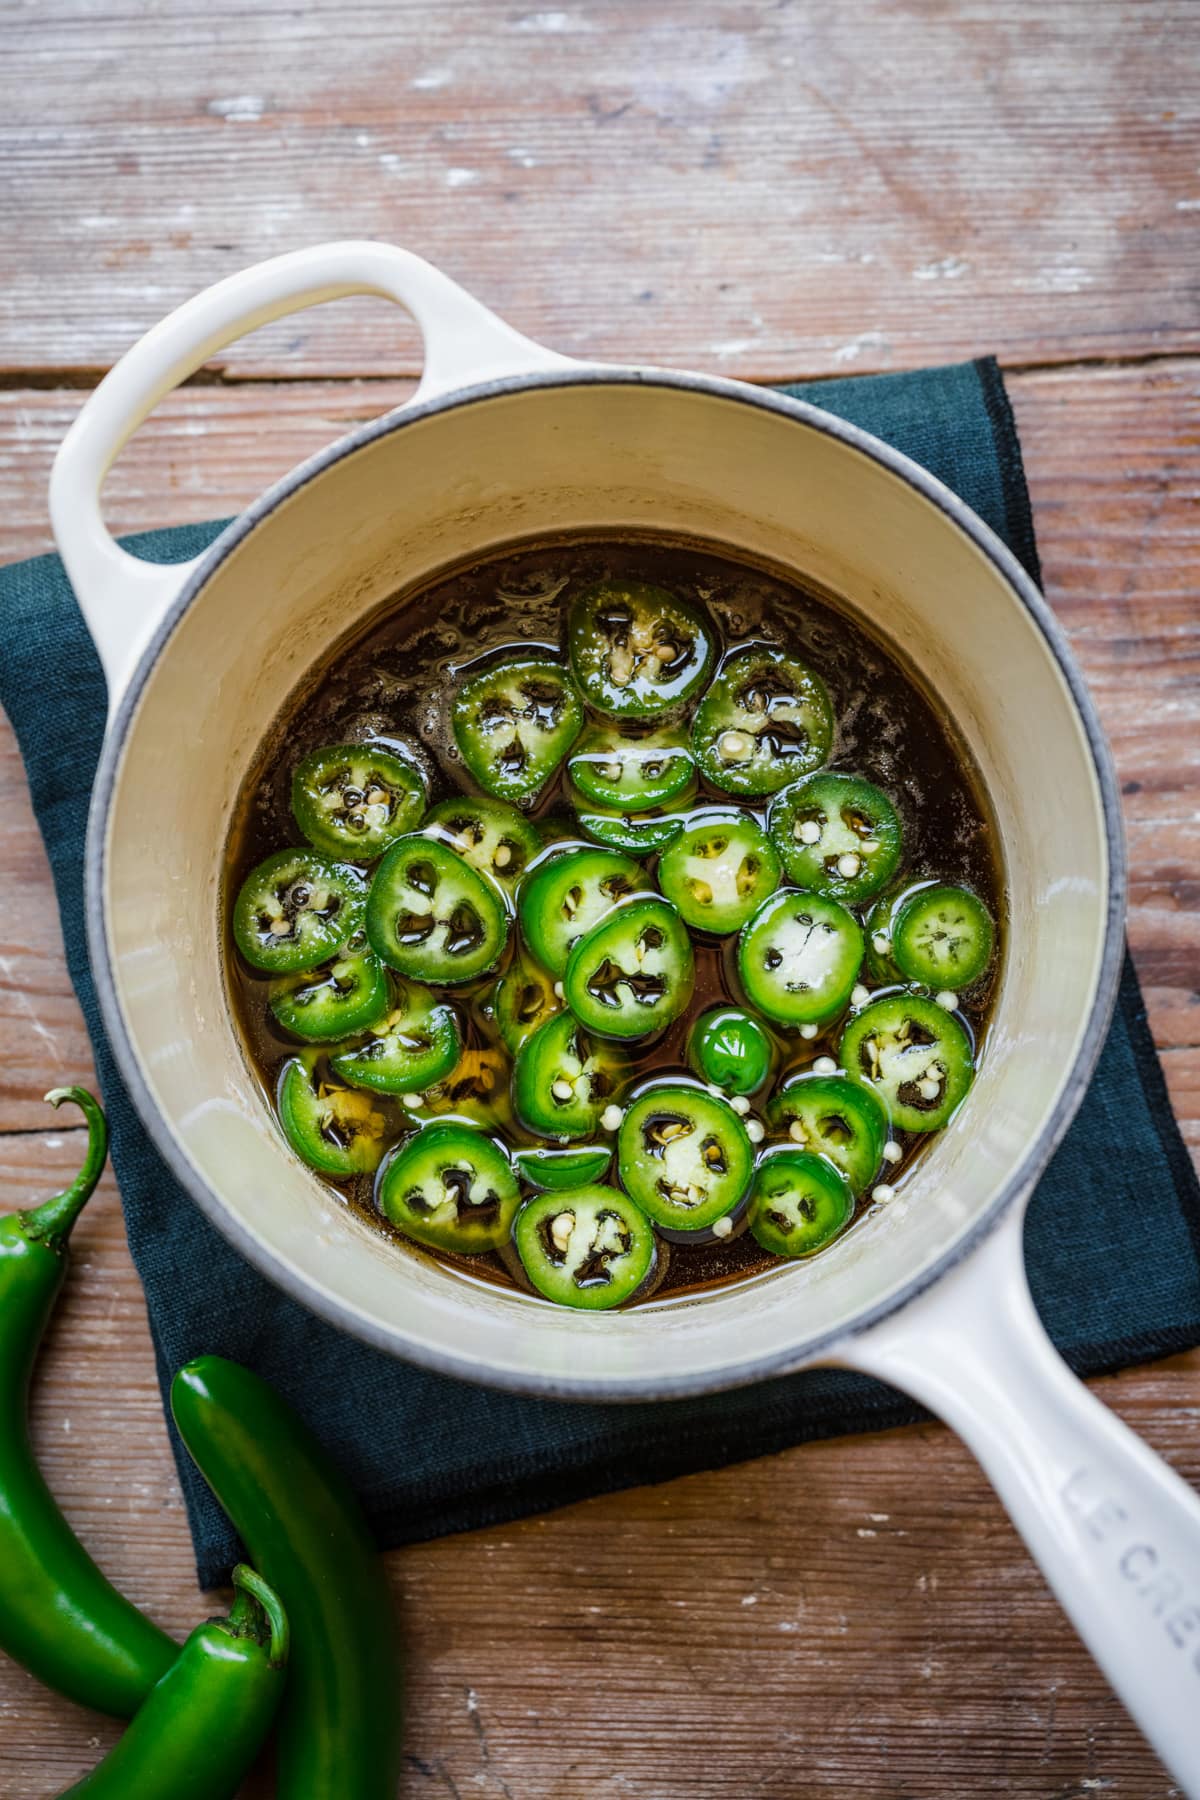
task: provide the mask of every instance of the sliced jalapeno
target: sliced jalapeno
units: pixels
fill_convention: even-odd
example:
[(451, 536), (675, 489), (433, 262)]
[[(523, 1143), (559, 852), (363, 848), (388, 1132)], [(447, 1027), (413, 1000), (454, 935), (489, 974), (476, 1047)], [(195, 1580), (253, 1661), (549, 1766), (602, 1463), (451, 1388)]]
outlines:
[(590, 1136), (597, 1128), (603, 1113), (627, 1075), (627, 1063), (618, 1049), (601, 1041), (593, 1041), (571, 1013), (563, 1012), (542, 1024), (520, 1047), (513, 1067), (513, 1104), (517, 1116), (528, 1131), (548, 1137), (574, 1138)]
[(720, 935), (739, 930), (767, 897), (777, 889), (781, 875), (780, 859), (766, 833), (753, 817), (730, 807), (713, 807), (696, 812), (688, 819), (678, 837), (663, 853), (658, 872), (659, 885), (690, 927)]
[(580, 847), (553, 853), (533, 870), (522, 885), (519, 900), (519, 916), (524, 937), (535, 955), (553, 976), (562, 976), (571, 947), (619, 901), (648, 885), (639, 864), (616, 852)]
[(587, 837), (609, 848), (625, 851), (637, 857), (646, 857), (664, 850), (678, 838), (686, 822), (686, 814), (613, 814), (584, 811), (576, 814), (579, 827)]
[(311, 1042), (343, 1039), (371, 1024), (388, 1007), (388, 980), (377, 957), (366, 946), (361, 934), (356, 935), (339, 955), (314, 970), (279, 977), (270, 983), (269, 1007), (280, 1026), (297, 1037)]
[(496, 962), (506, 943), (509, 919), (499, 890), (446, 845), (416, 833), (397, 840), (385, 854), (374, 875), (366, 905), (366, 932), (372, 947), (385, 963), (416, 980), (449, 985), (466, 982), (485, 972)]
[(288, 1060), (281, 1072), (277, 1089), (277, 1110), (285, 1135), (295, 1152), (314, 1169), (329, 1176), (347, 1177), (376, 1170), (388, 1142), (397, 1135), (398, 1123), (385, 1098), (343, 1085), (331, 1075), (325, 1055), (309, 1051)]
[(354, 1086), (391, 1094), (421, 1092), (450, 1075), (462, 1056), (462, 1037), (456, 1012), (420, 985), (392, 982), (391, 1005), (372, 1021), (371, 1034), (366, 1040), (330, 1057), (334, 1073)]
[(738, 651), (728, 658), (697, 708), (692, 729), (693, 752), (701, 772), (716, 786), (741, 796), (773, 793), (825, 762), (833, 742), (834, 718), (829, 695), (820, 677), (802, 662), (780, 651), (760, 646)]
[(701, 1014), (692, 1025), (687, 1044), (687, 1059), (690, 1066), (702, 1081), (719, 1087), (731, 1094), (746, 1096), (753, 1094), (769, 1080), (776, 1056), (775, 1043), (761, 1021), (743, 1009), (727, 1005), (718, 1005)]
[(690, 604), (667, 590), (637, 581), (608, 580), (595, 584), (579, 594), (572, 605), (568, 627), (568, 645), (572, 669), (584, 697), (597, 711), (619, 718), (647, 718), (685, 705), (706, 681), (714, 658), (713, 631)]
[(562, 1008), (563, 1002), (555, 990), (554, 978), (529, 954), (522, 941), (518, 940), (511, 961), (491, 992), (491, 1007), (496, 1026), (507, 1049), (514, 1056), (534, 1031)]
[(504, 802), (463, 795), (440, 802), (429, 810), (421, 826), (422, 833), (445, 843), (474, 868), (484, 872), (510, 893), (542, 846), (541, 834), (534, 824)]
[(371, 744), (349, 744), (322, 748), (303, 758), (294, 771), (291, 794), (292, 810), (301, 832), (316, 848), (337, 857), (373, 862), (395, 838), (416, 827), (426, 802), (426, 783), (419, 767)]
[(488, 668), (464, 681), (451, 707), (453, 732), (467, 769), (485, 792), (507, 801), (532, 801), (560, 765), (585, 722), (582, 705), (567, 669), (546, 657), (527, 657)]
[(848, 1079), (875, 1090), (886, 1107), (895, 1129), (927, 1133), (945, 1126), (968, 1092), (974, 1075), (972, 1041), (960, 1020), (928, 997), (912, 993), (892, 993), (870, 1003), (850, 1020), (841, 1038), (840, 1055)]
[(604, 1145), (574, 1145), (566, 1147), (545, 1147), (516, 1149), (512, 1154), (512, 1160), (522, 1180), (540, 1190), (555, 1192), (600, 1182), (611, 1162), (612, 1150)]
[(673, 803), (680, 804), (695, 790), (695, 767), (687, 739), (680, 731), (665, 731), (637, 739), (624, 735), (618, 725), (594, 725), (579, 739), (568, 760), (568, 798), (578, 807), (632, 814)]
[(507, 1153), (484, 1132), (459, 1123), (436, 1123), (427, 1125), (394, 1152), (382, 1169), (375, 1189), (378, 1208), (402, 1233), (429, 1247), (466, 1255), (496, 1250), (509, 1240), (513, 1220), (520, 1202), (520, 1188)]
[(694, 984), (694, 957), (689, 936), (675, 908), (658, 897), (637, 896), (620, 903), (572, 949), (563, 980), (566, 1003), (582, 1024), (601, 1035), (625, 1039), (645, 1037), (665, 1027), (687, 1008)]
[(786, 887), (770, 897), (743, 928), (736, 947), (740, 979), (750, 1004), (774, 1020), (787, 1025), (820, 1024), (838, 1015), (847, 1006), (863, 957), (863, 932), (856, 919), (835, 901)]
[(298, 848), (279, 851), (258, 864), (247, 876), (239, 892), (233, 912), (233, 933), (240, 952), (253, 967), (272, 974), (311, 969), (334, 956), (362, 924), (367, 892), (364, 875), (350, 864), (335, 862), (316, 851)]
[(748, 1211), (751, 1232), (762, 1248), (781, 1257), (808, 1257), (822, 1250), (843, 1231), (853, 1215), (854, 1201), (848, 1183), (838, 1169), (822, 1157), (802, 1150), (784, 1147), (770, 1150), (761, 1160), (754, 1179)]
[(994, 926), (988, 910), (975, 894), (958, 886), (936, 885), (920, 889), (902, 901), (892, 920), (891, 954), (903, 977), (937, 989), (956, 990), (968, 986), (987, 970), (994, 947)]
[(581, 1309), (600, 1310), (617, 1307), (644, 1286), (654, 1267), (656, 1255), (655, 1235), (649, 1221), (625, 1195), (607, 1186), (584, 1185), (562, 1191), (540, 1194), (530, 1199), (517, 1214), (513, 1239), (523, 1267), (536, 1290), (549, 1300)]
[(754, 1151), (742, 1120), (727, 1102), (688, 1084), (667, 1082), (645, 1091), (626, 1111), (619, 1130), (617, 1150), (619, 1179), (626, 1192), (659, 1227), (678, 1234), (704, 1231), (739, 1205), (749, 1184), (754, 1164)]
[(887, 1116), (876, 1092), (839, 1075), (797, 1074), (787, 1078), (767, 1105), (766, 1114), (771, 1130), (790, 1139), (797, 1147), (825, 1157), (839, 1169), (856, 1195), (868, 1189), (879, 1170), (888, 1133)]
[(509, 1058), (501, 1045), (488, 1044), (465, 1048), (458, 1062), (447, 1076), (421, 1090), (404, 1093), (402, 1100), (407, 1122), (412, 1125), (454, 1121), (494, 1131), (511, 1127), (512, 1117), (509, 1090)]
[(782, 790), (771, 802), (767, 825), (790, 880), (798, 886), (853, 905), (873, 897), (891, 879), (901, 856), (902, 838), (900, 818), (887, 795), (864, 778), (823, 769)]
[(888, 985), (901, 983), (903, 979), (892, 955), (892, 937), (893, 917), (897, 907), (897, 894), (894, 888), (882, 894), (875, 900), (866, 917), (865, 935), (866, 945), (866, 967), (870, 976), (876, 983)]

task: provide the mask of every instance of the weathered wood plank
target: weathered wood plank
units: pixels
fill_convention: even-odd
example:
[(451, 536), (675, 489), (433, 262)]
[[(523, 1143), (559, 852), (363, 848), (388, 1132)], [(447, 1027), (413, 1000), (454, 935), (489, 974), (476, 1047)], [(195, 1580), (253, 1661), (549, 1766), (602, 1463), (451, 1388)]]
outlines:
[[(439, 263), (525, 332), (573, 355), (669, 362), (761, 377), (900, 366), (998, 348), (1012, 363), (1195, 347), (1200, 340), (1194, 281), (1200, 135), (1200, 44), (1188, 0), (1058, 0), (1032, 10), (1011, 0), (820, 7), (677, 0), (535, 9), (489, 0), (437, 7), (420, 0), (333, 0), (237, 7), (170, 0), (153, 11), (81, 0), (7, 9), (0, 232), (7, 248), (0, 340), (8, 369), (103, 368), (163, 313), (211, 281), (282, 249), (352, 234), (401, 242)], [(284, 323), (218, 360), (241, 375), (395, 373), (415, 367), (416, 333), (375, 300)]]
[[(405, 1800), (458, 1792), (563, 1800), (725, 1800), (733, 1794), (958, 1800), (963, 1793), (1086, 1796), (1088, 1781), (1135, 1800), (1171, 1791), (1061, 1617), (971, 1459), (947, 1431), (934, 1426), (820, 1445), (389, 1556), (408, 1647), (411, 1687)], [(73, 1273), (37, 1378), (34, 1434), (52, 1488), (107, 1573), (179, 1636), (208, 1610), (196, 1591), (179, 1491), (161, 1419), (140, 1290), (126, 1253), (115, 1192), (107, 1179), (78, 1228)], [(0, 1787), (17, 1800), (71, 1780), (112, 1740), (115, 1728), (51, 1697), (9, 1666), (0, 1664)], [(1097, 1384), (1102, 1395), (1189, 1479), (1200, 1483), (1199, 1352)], [(63, 1131), (0, 1138), (0, 1211), (49, 1190), (74, 1169), (82, 1134)]]

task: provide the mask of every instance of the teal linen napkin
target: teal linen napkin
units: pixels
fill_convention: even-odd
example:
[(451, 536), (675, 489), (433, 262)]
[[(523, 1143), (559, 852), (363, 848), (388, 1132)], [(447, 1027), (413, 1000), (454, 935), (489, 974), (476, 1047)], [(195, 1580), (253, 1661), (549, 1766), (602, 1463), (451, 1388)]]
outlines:
[[(100, 1024), (84, 938), (82, 880), (87, 791), (101, 745), (106, 701), (101, 670), (58, 559), (45, 557), (0, 571), (0, 699), (16, 729), (55, 879), (70, 973), (87, 1021), (112, 1130), (112, 1155), (124, 1203), (129, 1243), (143, 1283), (162, 1384), (193, 1355), (215, 1351), (248, 1364), (278, 1386), (305, 1416), (353, 1480), (384, 1546), (424, 1539), (554, 1507), (585, 1496), (731, 1462), (815, 1438), (900, 1424), (922, 1416), (911, 1402), (876, 1382), (839, 1370), (815, 1370), (729, 1393), (670, 1403), (611, 1406), (530, 1400), (459, 1383), (394, 1361), (335, 1331), (267, 1284), (210, 1226), (161, 1164), (129, 1102)], [(1055, 1340), (1078, 1371), (1095, 1373), (1200, 1343), (1200, 1191), (1170, 1110), (1134, 973), (1127, 963), (1112, 1030), (1084, 1106), (1039, 1187), (1027, 1224), (1027, 1253), (1035, 1300)], [(1038, 569), (1028, 498), (1009, 404), (995, 363), (987, 361), (908, 374), (840, 380), (785, 389), (874, 432), (925, 465), (956, 491), (1003, 537), (1036, 580)], [(227, 1523), (176, 1442), (202, 1587), (225, 1578), (238, 1552)], [(144, 534), (127, 545), (152, 560), (184, 560), (207, 546), (221, 522)]]

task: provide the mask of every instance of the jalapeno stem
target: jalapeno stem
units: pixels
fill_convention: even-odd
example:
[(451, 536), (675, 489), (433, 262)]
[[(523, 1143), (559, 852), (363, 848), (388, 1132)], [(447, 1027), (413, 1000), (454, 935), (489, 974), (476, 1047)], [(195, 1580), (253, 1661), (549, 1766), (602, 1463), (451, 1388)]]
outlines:
[(290, 1644), (290, 1629), (287, 1615), (275, 1590), (249, 1565), (239, 1563), (233, 1570), (231, 1581), (236, 1594), (227, 1619), (228, 1628), (234, 1636), (252, 1636), (261, 1641), (264, 1615), (269, 1629), (269, 1662), (272, 1667), (282, 1667), (287, 1663)]
[(84, 1163), (77, 1176), (63, 1192), (20, 1214), (21, 1228), (27, 1237), (56, 1249), (65, 1243), (81, 1211), (97, 1185), (107, 1157), (107, 1128), (104, 1113), (95, 1098), (81, 1086), (50, 1089), (44, 1099), (57, 1109), (65, 1100), (79, 1106), (87, 1121), (88, 1143)]

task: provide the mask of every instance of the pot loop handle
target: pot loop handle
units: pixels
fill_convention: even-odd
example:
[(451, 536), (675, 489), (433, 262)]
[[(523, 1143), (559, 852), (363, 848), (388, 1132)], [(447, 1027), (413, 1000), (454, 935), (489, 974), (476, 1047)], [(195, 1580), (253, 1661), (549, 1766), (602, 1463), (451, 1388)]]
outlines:
[(1018, 1203), (980, 1246), (916, 1300), (842, 1347), (838, 1361), (891, 1382), (925, 1404), (958, 1432), (979, 1461), (1073, 1625), (1151, 1745), (1189, 1796), (1200, 1796), (1200, 1496), (1077, 1379), (1052, 1345), (1035, 1310), (1025, 1276), (1022, 1235), (1024, 1206)]
[(424, 339), (424, 373), (410, 405), (494, 377), (576, 365), (512, 329), (440, 271), (412, 253), (380, 242), (347, 240), (280, 255), (223, 280), (183, 304), (140, 339), (110, 371), (86, 401), (58, 451), (50, 478), (49, 505), (55, 540), (108, 679), (110, 717), (159, 621), (202, 559), (167, 565), (148, 563), (121, 549), (104, 525), (99, 498), (107, 473), (126, 442), (161, 399), (218, 351), (257, 327), (303, 309), (352, 295), (373, 294), (396, 301), (415, 318)]

